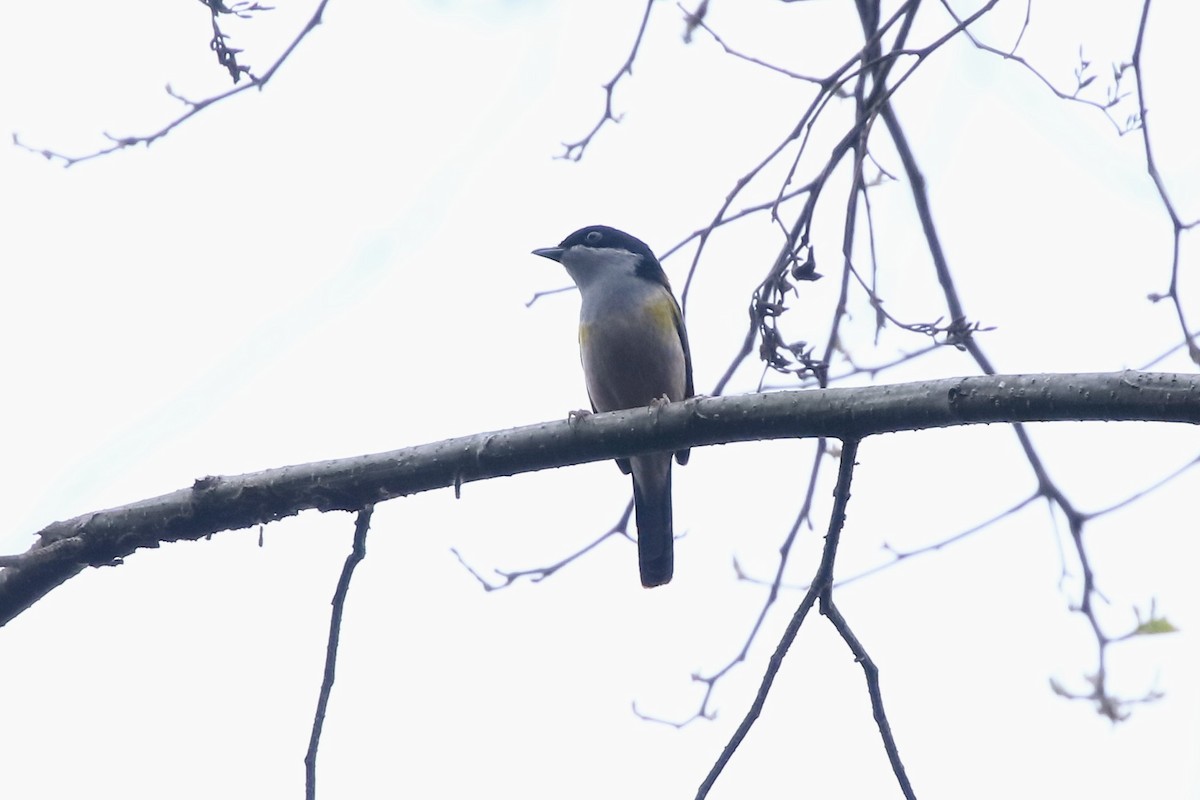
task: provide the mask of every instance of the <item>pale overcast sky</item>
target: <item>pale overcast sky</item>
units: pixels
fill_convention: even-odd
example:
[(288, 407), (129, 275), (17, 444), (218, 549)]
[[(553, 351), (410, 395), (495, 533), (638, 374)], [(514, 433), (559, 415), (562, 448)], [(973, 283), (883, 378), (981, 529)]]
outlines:
[[(551, 158), (592, 127), (639, 23), (641, 1), (336, 3), (268, 86), (207, 110), (158, 142), (65, 169), (15, 147), (0, 149), (1, 368), (4, 372), (2, 552), (22, 552), (45, 523), (187, 487), (195, 478), (365, 453), (556, 418), (586, 404), (574, 336), (577, 296), (529, 297), (568, 282), (556, 265), (528, 254), (589, 223), (615, 224), (664, 251), (710, 219), (735, 181), (788, 131), (812, 87), (732, 60), (703, 34), (686, 46), (675, 5), (658, 3), (637, 65), (615, 96), (623, 121), (602, 131), (579, 164)], [(678, 729), (637, 720), (630, 707), (673, 720), (694, 714), (702, 693), (691, 674), (715, 672), (737, 654), (767, 590), (735, 579), (733, 557), (753, 576), (769, 577), (808, 480), (812, 441), (699, 449), (675, 476), (676, 580), (664, 590), (640, 589), (632, 543), (613, 540), (546, 581), (486, 594), (449, 552), (453, 546), (479, 571), (548, 565), (604, 532), (622, 512), (630, 486), (607, 462), (477, 484), (380, 505), (349, 603), (318, 774), (323, 797), (691, 797), (745, 711), (799, 593), (784, 593), (747, 660), (717, 686), (717, 718)], [(1096, 655), (1085, 621), (1067, 610), (1079, 587), (1063, 524), (1038, 503), (960, 544), (841, 589), (841, 606), (880, 668), (892, 728), (920, 798), (1200, 797), (1200, 600), (1196, 587), (1198, 470), (1087, 531), (1114, 634), (1152, 601), (1182, 632), (1113, 649), (1110, 681), (1130, 697), (1157, 687), (1166, 697), (1118, 726), (1050, 692), (1051, 678), (1082, 692)], [(255, 530), (138, 553), (118, 568), (85, 571), (0, 630), (3, 786), (11, 798), (297, 797), (321, 670), (331, 594), (353, 531), (349, 514), (305, 515)], [(1168, 285), (1171, 233), (1134, 136), (1119, 137), (1098, 111), (1058, 100), (1028, 73), (957, 43), (930, 59), (897, 97), (969, 315), (991, 327), (983, 345), (1003, 372), (1115, 370), (1142, 365), (1179, 340), (1171, 309), (1145, 300)], [(0, 125), (32, 145), (77, 154), (159, 127), (180, 109), (163, 85), (196, 99), (225, 89), (200, 3), (24, 4), (7, 9)], [(712, 797), (899, 797), (871, 718), (861, 670), (828, 624), (814, 615), (792, 650), (761, 719)], [(887, 436), (864, 442), (838, 572), (842, 578), (887, 560), (882, 544), (911, 550), (972, 526), (1029, 495), (1035, 483), (1008, 427), (992, 427)], [(1197, 430), (1137, 424), (1033, 426), (1052, 475), (1082, 510), (1100, 509), (1154, 482), (1200, 453)], [(1200, 161), (1189, 53), (1200, 16), (1188, 3), (1159, 2), (1150, 17), (1145, 78), (1162, 171), (1184, 218), (1200, 217)], [(698, 392), (710, 390), (739, 346), (749, 296), (778, 245), (765, 218), (714, 237), (687, 306)], [(818, 75), (853, 53), (855, 25), (845, 4), (714, 1), (710, 22), (731, 44)], [(1082, 46), (1101, 74), (1128, 56), (1141, 3), (1035, 2), (1026, 54), (1065, 88)], [(904, 183), (874, 192), (883, 293), (893, 314), (922, 322), (944, 314)], [(244, 61), (262, 70), (312, 13), (312, 3), (288, 3), (247, 23), (228, 23)], [(822, 343), (838, 281), (804, 285), (789, 333)], [(834, 468), (818, 488), (817, 530), (800, 534), (789, 579), (802, 584), (817, 562)], [(969, 359), (951, 349), (881, 376), (887, 382), (976, 373)], [(837, 271), (842, 187), (816, 229), (826, 275)], [(1026, 4), (1005, 0), (979, 32), (1010, 45)], [(921, 341), (893, 337), (873, 352), (867, 325), (845, 345), (866, 364)], [(1193, 322), (1200, 320), (1194, 244), (1187, 245), (1182, 279)], [(936, 3), (927, 3), (913, 38), (923, 44), (949, 24)], [(664, 262), (679, 289), (691, 251)], [(730, 391), (752, 391), (760, 373), (745, 368)], [(816, 154), (839, 134), (832, 124), (813, 133)], [(1180, 352), (1155, 368), (1195, 371)], [(895, 153), (881, 143), (877, 156), (898, 175)]]

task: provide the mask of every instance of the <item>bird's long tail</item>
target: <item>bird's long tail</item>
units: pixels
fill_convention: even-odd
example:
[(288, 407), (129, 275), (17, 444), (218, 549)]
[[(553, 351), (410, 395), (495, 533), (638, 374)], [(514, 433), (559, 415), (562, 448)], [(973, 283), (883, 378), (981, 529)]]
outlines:
[(640, 576), (643, 587), (652, 587), (669, 583), (673, 574), (673, 535), (671, 481), (671, 454), (639, 457), (632, 459), (634, 497)]

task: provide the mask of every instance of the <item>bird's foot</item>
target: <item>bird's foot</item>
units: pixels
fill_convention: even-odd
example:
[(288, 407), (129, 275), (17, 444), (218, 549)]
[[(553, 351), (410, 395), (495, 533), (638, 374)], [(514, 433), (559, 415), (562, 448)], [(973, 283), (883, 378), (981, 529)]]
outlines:
[(568, 416), (567, 419), (570, 424), (573, 424), (584, 418), (591, 416), (594, 412), (584, 409), (576, 409), (568, 412)]

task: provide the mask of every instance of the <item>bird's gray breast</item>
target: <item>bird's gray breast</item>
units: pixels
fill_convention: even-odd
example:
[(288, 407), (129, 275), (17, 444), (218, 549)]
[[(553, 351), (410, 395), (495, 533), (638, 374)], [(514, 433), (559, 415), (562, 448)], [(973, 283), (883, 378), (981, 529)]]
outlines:
[(631, 279), (627, 276), (606, 286), (601, 280), (584, 289), (580, 325), (581, 356), (589, 395), (597, 411), (608, 411), (649, 405), (655, 399), (666, 396), (673, 400), (684, 399), (686, 376), (683, 348), (675, 321), (674, 301), (666, 287), (651, 281)]

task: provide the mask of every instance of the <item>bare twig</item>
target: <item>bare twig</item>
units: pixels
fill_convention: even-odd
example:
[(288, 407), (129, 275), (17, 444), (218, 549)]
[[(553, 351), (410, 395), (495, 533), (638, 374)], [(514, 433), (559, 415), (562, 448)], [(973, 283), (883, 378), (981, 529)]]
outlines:
[(770, 610), (778, 598), (793, 545), (800, 530), (804, 525), (812, 526), (811, 516), (819, 469), (826, 451), (826, 441), (822, 438), (817, 441), (815, 457), (809, 473), (808, 483), (802, 504), (784, 541), (780, 547), (780, 559), (768, 593), (738, 653), (720, 668), (706, 675), (697, 673), (692, 676), (693, 681), (704, 684), (705, 690), (697, 711), (690, 717), (677, 721), (669, 721), (643, 714), (634, 706), (634, 711), (644, 719), (669, 724), (677, 728), (682, 727), (698, 719), (714, 719), (716, 711), (711, 706), (713, 694), (718, 683), (738, 665), (744, 662), (763, 625)]
[(1173, 251), (1168, 290), (1164, 293), (1151, 295), (1150, 299), (1155, 302), (1167, 298), (1171, 300), (1192, 361), (1200, 367), (1200, 347), (1186, 320), (1178, 284), (1182, 233), (1200, 224), (1200, 219), (1184, 223), (1169, 196), (1164, 180), (1158, 169), (1151, 144), (1143, 78), (1142, 57), (1145, 34), (1152, 0), (1144, 0), (1132, 60), (1137, 89), (1140, 119), (1142, 123), (1140, 127), (1147, 173), (1151, 177), (1165, 210), (1170, 218), (1173, 230)]
[(951, 536), (938, 540), (931, 544), (909, 550), (898, 550), (885, 542), (883, 548), (893, 557), (889, 561), (838, 581), (834, 587), (845, 586), (891, 568), (906, 560), (938, 551), (958, 543), (993, 526), (1001, 520), (1013, 515), (1040, 498), (1040, 494), (1035, 493), (975, 525)]
[(1095, 511), (1083, 513), (1084, 518), (1090, 521), (1123, 508), (1137, 501), (1167, 485), (1194, 467), (1200, 464), (1200, 454), (1193, 459), (1152, 484), (1117, 502)]
[[(1122, 90), (1121, 83), (1130, 64), (1113, 65), (1113, 82), (1109, 87), (1104, 101), (1098, 101), (1081, 94), (1095, 81), (1095, 75), (1090, 73), (1091, 62), (1084, 58), (1081, 47), (1079, 64), (1075, 71), (1076, 86), (1070, 92), (1060, 89), (1036, 67), (1016, 52), (1029, 27), (1031, 10), (1031, 0), (1027, 4), (1025, 20), (1014, 44), (1010, 49), (1004, 50), (985, 43), (969, 31), (965, 32), (971, 43), (978, 49), (1019, 65), (1036, 78), (1059, 99), (1078, 103), (1099, 110), (1112, 125), (1118, 134), (1122, 136), (1137, 130), (1141, 127), (1141, 115), (1126, 116), (1123, 120), (1115, 112), (1116, 107), (1131, 94)], [(960, 19), (947, 0), (940, 0), (943, 6), (953, 19)]]
[(243, 74), (253, 77), (250, 66), (238, 64), (237, 57), (241, 50), (229, 46), (227, 41), (230, 37), (220, 28), (220, 15), (232, 15), (242, 19), (248, 19), (256, 12), (273, 10), (272, 7), (264, 6), (256, 2), (237, 2), (232, 6), (228, 6), (221, 0), (200, 0), (210, 10), (213, 35), (209, 45), (217, 57), (218, 63), (228, 71), (234, 84), (238, 83)]
[[(1163, 178), (1156, 164), (1146, 120), (1148, 113), (1145, 98), (1142, 54), (1152, 0), (1144, 0), (1131, 60), (1112, 67), (1112, 82), (1102, 103), (1080, 95), (1096, 78), (1089, 72), (1091, 65), (1080, 50), (1080, 63), (1076, 70), (1076, 88), (1069, 92), (1060, 89), (1024, 58), (1016, 55), (1016, 43), (1010, 51), (1004, 51), (980, 41), (968, 31), (967, 35), (977, 48), (1021, 65), (1037, 78), (1059, 98), (1088, 105), (1103, 112), (1120, 135), (1137, 132), (1142, 140), (1147, 174), (1152, 180), (1173, 228), (1173, 250), (1168, 291), (1149, 295), (1152, 301), (1171, 300), (1191, 360), (1200, 366), (1200, 345), (1186, 320), (1178, 288), (1182, 234), (1200, 224), (1200, 219), (1184, 222), (1170, 198)], [(1113, 110), (1132, 93), (1121, 89), (1121, 82), (1130, 71), (1133, 75), (1136, 89), (1137, 111), (1122, 118)], [(946, 0), (941, 3), (952, 17), (959, 19)], [(1022, 37), (1029, 23), (1029, 8), (1021, 33)]]
[(159, 140), (203, 110), (233, 96), (250, 89), (263, 89), (304, 38), (321, 23), (324, 10), (330, 0), (320, 0), (316, 10), (295, 38), (261, 77), (250, 75), (247, 68), (236, 67), (238, 74), (247, 74), (249, 81), (227, 91), (196, 101), (190, 100), (175, 91), (169, 84), (166, 88), (167, 93), (181, 102), (187, 107), (183, 113), (155, 132), (143, 135), (115, 136), (107, 133), (103, 134), (112, 144), (108, 147), (79, 156), (70, 156), (50, 149), (33, 147), (20, 140), (16, 132), (12, 137), (14, 145), (42, 156), (51, 161), (59, 161), (67, 167), (141, 144), (148, 146)]
[(889, 762), (902, 792), (908, 800), (915, 800), (915, 795), (902, 760), (884, 708), (878, 668), (854, 633), (832, 599), (831, 594), (832, 586), (828, 586), (822, 596), (821, 605), (822, 614), (829, 619), (851, 650), (864, 672), (873, 715), (887, 754)]
[[(992, 0), (922, 49), (904, 49), (903, 44), (917, 5), (905, 2), (886, 23), (868, 34), (863, 50), (825, 78), (818, 92), (786, 139), (739, 179), (710, 224), (710, 229), (720, 222), (735, 197), (781, 154), (793, 139), (801, 141), (788, 177), (781, 186), (786, 188), (808, 142), (807, 135), (834, 93), (851, 80), (858, 80), (856, 121), (839, 140), (816, 177), (806, 187), (806, 202), (797, 217), (785, 231), (782, 250), (750, 301), (750, 325), (741, 347), (716, 385), (715, 393), (720, 393), (742, 363), (752, 354), (754, 341), (762, 339), (758, 353), (773, 369), (803, 378), (814, 375), (819, 379), (827, 364), (820, 359), (797, 362), (777, 328), (777, 320), (786, 309), (784, 297), (795, 288), (792, 281), (816, 279), (808, 230), (822, 189), (848, 152), (856, 152), (858, 184), (856, 190), (861, 187), (861, 159), (866, 151), (864, 138), (877, 115), (890, 108), (889, 100), (923, 60), (989, 11), (996, 3)], [(888, 72), (899, 56), (914, 56), (916, 60), (893, 84), (886, 81)], [(893, 49), (880, 54), (878, 46), (884, 33), (899, 21), (899, 29)], [(683, 289), (685, 299), (708, 236), (703, 232)], [(868, 94), (865, 79), (870, 74), (872, 83)], [(776, 196), (776, 203), (783, 197), (782, 188)], [(833, 334), (840, 322), (835, 320)]]
[(717, 44), (729, 55), (794, 79), (816, 84), (820, 84), (822, 79), (794, 72), (733, 49), (698, 15), (688, 11), (681, 3), (676, 3), (677, 7), (682, 11), (692, 30), (698, 28), (703, 30), (710, 35)]
[[(901, 550), (885, 542), (882, 549), (892, 557), (888, 561), (836, 581), (833, 588), (840, 588), (893, 568), (910, 559), (936, 552), (959, 543), (994, 526), (998, 522), (1020, 511), (1042, 497), (1041, 492), (1035, 492), (989, 518), (955, 534), (936, 540), (930, 544), (908, 550)], [(1081, 514), (1086, 520), (1091, 521), (1130, 505), (1142, 499), (1172, 482), (1200, 464), (1200, 454), (1191, 460), (1144, 488), (1115, 503), (1100, 509)], [(749, 583), (771, 586), (775, 581), (754, 577), (744, 573), (738, 568), (738, 579)], [(798, 585), (783, 585), (784, 590), (807, 591), (811, 584)]]
[[(1013, 428), (1023, 452), (1037, 479), (1038, 494), (1061, 511), (1067, 522), (1082, 580), (1080, 601), (1071, 608), (1086, 617), (1096, 639), (1099, 663), (1096, 674), (1096, 691), (1105, 697), (1105, 658), (1107, 641), (1095, 612), (1092, 601), (1096, 591), (1095, 578), (1083, 534), (1086, 519), (1051, 478), (1024, 425), (1014, 423)], [(897, 117), (890, 105), (883, 109), (883, 116), (908, 176), (919, 217), (948, 308), (953, 319), (965, 319), (965, 313), (952, 279), (934, 222), (924, 181)], [(974, 337), (968, 337), (961, 342), (985, 374), (995, 374), (995, 369)]]
[(345, 604), (354, 570), (366, 555), (365, 543), (374, 508), (370, 504), (357, 513), (352, 548), (344, 563), (331, 604), (332, 608), (323, 678), (320, 690), (307, 752), (304, 759), (305, 771), (306, 800), (314, 800), (316, 795), (316, 762), (322, 729), (335, 676), (341, 625)]
[(608, 122), (620, 123), (621, 116), (613, 112), (613, 91), (624, 75), (632, 75), (632, 68), (644, 37), (654, 0), (647, 0), (642, 19), (633, 45), (625, 61), (614, 76), (602, 87), (605, 91), (605, 105), (603, 114), (590, 131), (580, 140), (570, 143), (563, 143), (564, 152), (559, 155), (560, 159), (579, 161), (592, 140), (604, 126)]
[(1178, 351), (1186, 348), (1198, 337), (1200, 337), (1200, 328), (1191, 332), (1180, 342), (1161, 354), (1137, 368), (1144, 371), (1148, 370), (1155, 366)]
[(770, 660), (761, 682), (758, 692), (747, 713), (700, 786), (697, 795), (698, 800), (706, 797), (717, 779), (757, 720), (780, 668), (808, 613), (818, 598), (832, 581), (834, 565), (850, 495), (850, 488), (859, 441), (847, 438), (843, 443), (833, 507), (821, 559), (809, 590), (795, 611)]
[(574, 290), (578, 288), (573, 284), (569, 286), (564, 286), (554, 289), (535, 292), (525, 304), (526, 308), (531, 307), (542, 298)]
[(492, 569), (503, 581), (499, 583), (493, 583), (484, 578), (478, 571), (469, 565), (456, 548), (450, 549), (460, 563), (481, 585), (484, 590), (488, 592), (504, 589), (521, 579), (527, 578), (534, 583), (540, 582), (590, 552), (603, 542), (616, 535), (622, 535), (631, 540), (628, 531), (628, 525), (633, 509), (632, 499), (628, 504), (616, 524), (593, 541), (562, 559), (550, 565), (509, 571)]

